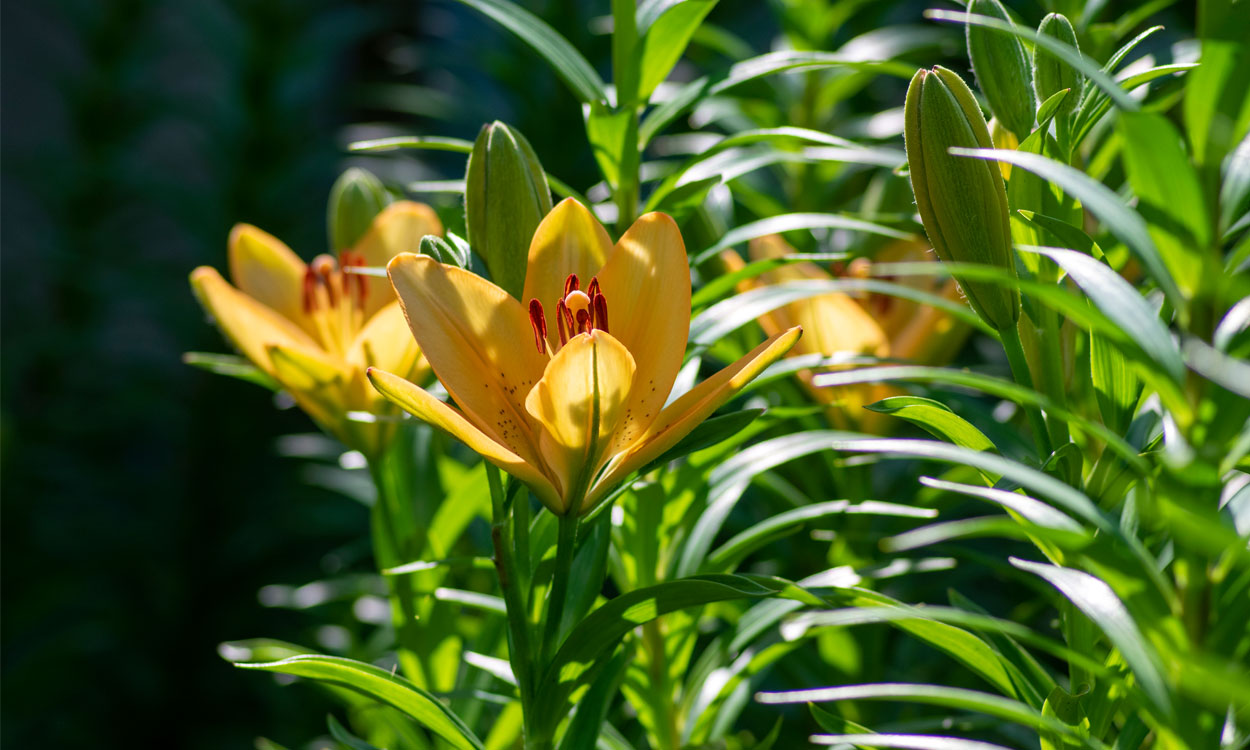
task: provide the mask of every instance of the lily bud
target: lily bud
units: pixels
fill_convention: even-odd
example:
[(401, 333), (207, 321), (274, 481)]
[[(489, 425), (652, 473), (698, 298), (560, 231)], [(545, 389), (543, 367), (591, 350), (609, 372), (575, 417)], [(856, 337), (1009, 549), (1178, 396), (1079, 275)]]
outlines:
[[(966, 31), (968, 54), (978, 83), (988, 102), (991, 113), (1022, 140), (1031, 133), (1035, 118), (1036, 106), (1033, 99), (1032, 75), (1028, 57), (1020, 40), (1003, 32), (968, 23)], [(992, 17), (1010, 24), (1011, 20), (999, 0), (971, 0), (968, 5), (968, 13)]]
[(466, 174), (466, 221), (469, 244), (483, 259), (494, 282), (519, 300), (523, 292), (531, 239), (540, 222), (552, 208), (550, 191), (544, 170), (528, 141), (517, 131), (497, 120), (483, 127), (478, 136), (468, 162)]
[[(1063, 89), (1071, 90), (1059, 107), (1058, 116), (1063, 117), (1072, 112), (1076, 105), (1084, 80), (1083, 75), (1066, 62), (1039, 45), (1034, 51), (1033, 64), (1033, 85), (1039, 101), (1043, 102)], [(1066, 17), (1057, 13), (1050, 13), (1042, 21), (1038, 29), (1038, 36), (1045, 35), (1070, 46), (1079, 51), (1079, 46), (1075, 31)]]
[(391, 202), (389, 194), (379, 179), (367, 170), (353, 167), (343, 172), (332, 187), (327, 208), (327, 225), (331, 248), (335, 253), (355, 246), (370, 227), (375, 217)]
[[(910, 83), (905, 104), (905, 145), (913, 190), (924, 227), (939, 258), (948, 262), (978, 263), (997, 266), (1014, 274), (1006, 193), (997, 162), (951, 155), (949, 148), (992, 148), (988, 127), (970, 89), (955, 72), (936, 66), (931, 71), (919, 70)], [(1015, 325), (1020, 305), (1018, 291), (994, 284), (956, 277), (974, 310), (996, 329), (1003, 330)]]

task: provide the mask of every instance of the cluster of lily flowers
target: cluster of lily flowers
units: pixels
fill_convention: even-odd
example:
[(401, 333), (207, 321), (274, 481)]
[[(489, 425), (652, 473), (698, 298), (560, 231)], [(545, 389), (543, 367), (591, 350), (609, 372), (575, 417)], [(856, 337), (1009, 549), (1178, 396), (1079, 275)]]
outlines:
[[(213, 267), (199, 267), (190, 276), (195, 295), (236, 349), (278, 384), (325, 430), (372, 461), (380, 458), (393, 435), (399, 409), (454, 436), (491, 463), (523, 482), (554, 514), (587, 514), (634, 473), (664, 454), (786, 352), (829, 356), (843, 352), (932, 361), (955, 348), (963, 328), (941, 311), (883, 295), (824, 294), (786, 305), (758, 319), (768, 338), (738, 360), (670, 401), (687, 345), (691, 313), (691, 275), (685, 246), (675, 221), (661, 212), (643, 215), (615, 243), (586, 206), (567, 198), (542, 219), (529, 246), (523, 294), (520, 299), (479, 275), (416, 253), (423, 236), (443, 236), (442, 224), (429, 206), (402, 200), (385, 207), (354, 246), (306, 264), (280, 240), (250, 225), (235, 226), (228, 243), (229, 284)], [(799, 379), (838, 424), (873, 429), (872, 414), (857, 407), (887, 395), (880, 387), (825, 389), (811, 387), (812, 372), (804, 371)], [(796, 279), (830, 278), (833, 272), (808, 262), (782, 266), (741, 284), (740, 290)], [(795, 254), (781, 237), (769, 236), (750, 243), (752, 260)], [(926, 258), (926, 245), (905, 243), (884, 250), (880, 258), (894, 261)], [(432, 372), (455, 404), (445, 403), (425, 389)], [(956, 297), (954, 282), (936, 282), (940, 294)], [(385, 266), (390, 281), (369, 275), (365, 269)], [(731, 270), (744, 262), (734, 253), (723, 256)], [(371, 421), (352, 417), (358, 411), (376, 415)]]

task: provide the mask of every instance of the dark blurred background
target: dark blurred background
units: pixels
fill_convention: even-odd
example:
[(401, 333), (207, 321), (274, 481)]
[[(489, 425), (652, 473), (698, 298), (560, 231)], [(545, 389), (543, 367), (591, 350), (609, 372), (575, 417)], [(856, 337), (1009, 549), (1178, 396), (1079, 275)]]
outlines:
[[(368, 514), (362, 505), (309, 481), (305, 463), (278, 450), (280, 436), (312, 429), (300, 412), (274, 410), (272, 396), (259, 388), (192, 369), (179, 361), (184, 350), (226, 351), (190, 295), (186, 275), (198, 264), (224, 267), (226, 234), (235, 221), (249, 221), (279, 236), (307, 259), (326, 248), (324, 201), (335, 176), (350, 163), (366, 163), (391, 183), (462, 177), (464, 157), (447, 153), (353, 161), (342, 148), (351, 139), (408, 132), (472, 138), (486, 120), (503, 119), (527, 134), (548, 170), (579, 189), (594, 183), (596, 171), (582, 135), (580, 107), (538, 59), (488, 22), (449, 0), (439, 2), (316, 0), (9, 0), (0, 7), (0, 89), (3, 95), (1, 247), (3, 254), (0, 468), (3, 479), (3, 681), (0, 741), (7, 747), (248, 747), (260, 733), (292, 744), (324, 732), (325, 705), (314, 692), (277, 689), (270, 678), (239, 672), (216, 655), (220, 641), (265, 635), (314, 644), (315, 616), (261, 606), (255, 592), (269, 583), (299, 584), (326, 574), (345, 557), (367, 555)], [(608, 38), (592, 31), (607, 2), (525, 2), (574, 42), (607, 77)], [(780, 27), (768, 3), (722, 3), (711, 18), (764, 53)], [(889, 22), (919, 23), (923, 3), (905, 2), (867, 10), (836, 34), (837, 41)], [(888, 81), (867, 91), (863, 111), (901, 105), (903, 82)], [(429, 195), (453, 229), (459, 224), (457, 195)]]

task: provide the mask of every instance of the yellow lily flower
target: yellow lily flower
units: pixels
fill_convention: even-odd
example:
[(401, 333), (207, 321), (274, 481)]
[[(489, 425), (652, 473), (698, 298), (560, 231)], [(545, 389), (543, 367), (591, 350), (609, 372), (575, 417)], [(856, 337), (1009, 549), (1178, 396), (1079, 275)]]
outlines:
[(349, 411), (362, 411), (380, 415), (397, 412), (368, 385), (365, 369), (375, 365), (421, 379), (429, 368), (406, 330), (403, 314), (389, 284), (383, 279), (343, 272), (346, 266), (382, 266), (402, 251), (415, 249), (424, 234), (442, 234), (442, 226), (433, 210), (422, 204), (400, 200), (381, 211), (358, 243), (335, 258), (322, 254), (306, 265), (284, 242), (251, 225), (237, 224), (228, 239), (228, 263), (233, 286), (214, 268), (205, 266), (195, 269), (189, 278), (198, 301), (240, 353), (292, 394), (297, 404), (319, 424), (350, 447), (376, 458), (385, 447), (395, 427), (384, 420), (370, 424), (346, 418)]
[[(897, 297), (874, 293), (856, 295), (833, 293), (803, 299), (783, 306), (759, 317), (760, 326), (770, 335), (794, 325), (801, 325), (806, 334), (790, 354), (830, 357), (842, 353), (888, 357), (932, 364), (942, 364), (955, 354), (967, 332), (966, 326), (941, 310)], [(887, 385), (850, 386), (839, 388), (817, 388), (812, 386), (813, 370), (803, 370), (797, 374), (802, 384), (817, 401), (830, 405), (829, 415), (837, 426), (877, 433), (883, 426), (881, 415), (861, 407), (900, 392)], [(834, 275), (812, 262), (785, 265), (738, 284), (739, 292), (788, 281), (833, 279)], [(917, 242), (897, 242), (876, 253), (876, 262), (911, 262), (933, 259), (927, 247)], [(749, 242), (748, 255), (752, 261), (789, 256), (798, 252), (779, 235), (769, 235)], [(897, 282), (954, 299), (960, 298), (955, 281), (914, 276), (901, 278)], [(867, 277), (872, 263), (866, 259), (856, 259), (841, 275)], [(744, 261), (735, 253), (727, 250), (721, 255), (730, 273), (744, 267)]]
[(663, 454), (793, 345), (802, 332), (798, 327), (783, 331), (665, 407), (682, 363), (689, 331), (691, 289), (688, 260), (679, 230), (671, 218), (656, 212), (640, 217), (615, 245), (587, 208), (570, 198), (557, 205), (539, 224), (529, 248), (522, 304), (499, 287), (469, 272), (414, 254), (401, 254), (389, 263), (389, 274), (415, 338), (435, 372), (459, 408), (449, 406), (402, 377), (375, 366), (368, 374), (379, 391), (416, 417), (449, 432), (485, 458), (529, 486), (547, 507), (559, 515), (587, 513), (627, 476)]

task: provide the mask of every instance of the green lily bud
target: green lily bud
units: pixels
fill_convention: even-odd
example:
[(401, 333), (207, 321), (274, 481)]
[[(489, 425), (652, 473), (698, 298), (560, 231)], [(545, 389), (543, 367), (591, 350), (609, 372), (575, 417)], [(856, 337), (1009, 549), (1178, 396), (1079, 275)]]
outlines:
[(466, 213), (467, 239), (474, 251), (482, 257), (494, 282), (519, 299), (523, 292), (530, 242), (539, 223), (552, 208), (550, 191), (544, 170), (528, 141), (517, 131), (497, 121), (483, 127), (478, 136), (468, 162), (466, 174)]
[(343, 172), (332, 187), (327, 208), (327, 225), (331, 248), (335, 252), (353, 247), (370, 227), (374, 219), (391, 201), (390, 195), (377, 177), (365, 169), (352, 167)]
[[(1083, 75), (1066, 62), (1039, 45), (1034, 51), (1033, 64), (1033, 85), (1039, 101), (1043, 102), (1063, 89), (1071, 90), (1059, 107), (1058, 116), (1062, 117), (1072, 112), (1076, 105), (1084, 80)], [(1079, 46), (1075, 31), (1066, 17), (1057, 13), (1050, 13), (1042, 21), (1038, 29), (1038, 36), (1045, 35), (1070, 46), (1079, 51)]]
[[(966, 30), (968, 53), (977, 82), (986, 98), (993, 115), (1022, 140), (1031, 133), (1035, 118), (1036, 106), (1033, 99), (1032, 76), (1028, 57), (1019, 39), (1002, 32), (968, 23)], [(1011, 20), (999, 0), (971, 0), (968, 5), (968, 13), (992, 17), (1011, 24)]]
[[(939, 258), (943, 261), (995, 265), (1014, 274), (1006, 192), (996, 161), (950, 155), (949, 148), (992, 148), (988, 127), (970, 89), (955, 72), (936, 66), (931, 71), (919, 70), (910, 83), (905, 102), (905, 146), (913, 190), (924, 227)], [(990, 283), (955, 276), (974, 310), (998, 331), (1014, 326), (1019, 316), (1020, 301), (1017, 290)]]

